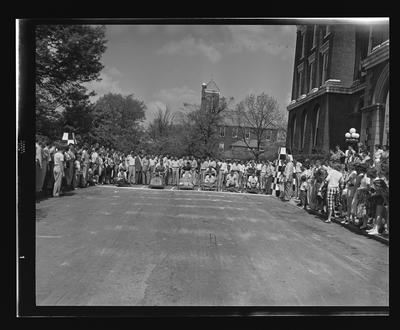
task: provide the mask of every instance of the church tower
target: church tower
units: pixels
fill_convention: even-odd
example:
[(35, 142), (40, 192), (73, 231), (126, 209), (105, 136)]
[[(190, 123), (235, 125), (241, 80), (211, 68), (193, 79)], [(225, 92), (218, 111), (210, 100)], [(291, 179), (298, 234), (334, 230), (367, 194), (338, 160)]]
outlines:
[(215, 82), (212, 80), (207, 84), (203, 83), (202, 85), (201, 98), (201, 109), (202, 111), (213, 112), (218, 108), (219, 104), (220, 91), (218, 87)]

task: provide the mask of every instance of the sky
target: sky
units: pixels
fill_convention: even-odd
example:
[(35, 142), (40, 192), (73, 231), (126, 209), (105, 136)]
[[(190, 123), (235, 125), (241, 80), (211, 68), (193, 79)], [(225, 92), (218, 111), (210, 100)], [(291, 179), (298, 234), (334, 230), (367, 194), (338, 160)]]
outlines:
[(109, 92), (125, 95), (131, 94), (146, 104), (146, 123), (152, 120), (155, 112), (168, 106), (172, 111), (180, 111), (184, 102), (200, 104), (202, 83), (208, 83), (212, 78), (219, 87), (222, 96), (234, 98), (234, 103), (241, 101), (250, 93), (259, 94), (263, 92), (276, 98), (282, 112), (286, 112), (286, 108), (290, 101), (293, 70), (296, 29), (296, 25), (106, 25), (107, 48), (101, 60), (105, 68), (101, 71), (101, 82), (92, 82), (87, 86), (98, 94), (93, 101)]

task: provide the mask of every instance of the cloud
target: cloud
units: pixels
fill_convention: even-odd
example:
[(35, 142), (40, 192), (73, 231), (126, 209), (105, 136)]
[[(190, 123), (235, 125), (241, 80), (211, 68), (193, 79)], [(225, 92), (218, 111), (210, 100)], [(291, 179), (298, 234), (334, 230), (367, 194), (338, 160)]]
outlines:
[(130, 27), (130, 25), (106, 25), (107, 33), (111, 36), (117, 36), (127, 31)]
[(190, 36), (178, 41), (172, 41), (166, 44), (156, 52), (159, 54), (165, 54), (172, 55), (179, 54), (190, 55), (194, 55), (201, 54), (207, 57), (211, 62), (215, 63), (219, 61), (222, 57), (221, 52), (217, 50), (215, 46), (206, 43), (202, 38), (196, 39)]
[(200, 103), (200, 92), (201, 91), (197, 92), (185, 86), (182, 87), (178, 87), (167, 89), (161, 89), (158, 93), (154, 94), (154, 98), (163, 102), (166, 104), (181, 106), (184, 103)]
[(212, 25), (165, 25), (163, 26), (163, 30), (168, 36), (189, 35), (193, 35), (199, 37), (208, 37), (215, 34), (216, 33), (221, 30), (221, 27), (217, 27)]
[(185, 27), (181, 25), (165, 25), (164, 27), (163, 25), (164, 32), (168, 35), (173, 36), (179, 33), (180, 33), (185, 30)]
[(146, 103), (147, 108), (146, 115), (146, 123), (151, 122), (155, 114), (160, 110), (158, 109), (165, 110), (167, 106), (173, 113), (179, 112), (183, 106), (183, 103), (196, 104), (200, 104), (200, 91), (198, 92), (195, 91), (186, 86), (181, 87), (176, 87), (168, 89), (163, 89), (153, 95), (152, 100)]
[(124, 76), (123, 75), (119, 70), (114, 67), (109, 67), (111, 68), (106, 68), (108, 69), (108, 73), (114, 76), (120, 77)]
[(105, 66), (103, 70), (100, 74), (100, 81), (92, 81), (83, 85), (91, 91), (96, 91), (96, 95), (90, 99), (94, 102), (98, 100), (102, 95), (110, 93), (120, 94), (124, 95), (133, 94), (130, 92), (128, 92), (121, 87), (119, 79), (124, 76), (117, 68), (113, 67)]
[(240, 52), (245, 50), (253, 52), (261, 50), (269, 54), (282, 57), (282, 59), (287, 59), (291, 58), (293, 52), (292, 48), (292, 44), (295, 37), (295, 33), (296, 29), (295, 26), (278, 26), (237, 25), (233, 26), (228, 26), (227, 28), (231, 34), (231, 42), (226, 44), (229, 52)]
[(144, 35), (148, 35), (150, 33), (155, 31), (158, 27), (157, 25), (136, 25), (134, 26), (140, 34)]
[(293, 55), (293, 46), (295, 41), (296, 31), (296, 26), (284, 25), (233, 25), (211, 26), (172, 26), (164, 26), (164, 31), (171, 36), (184, 33), (187, 35), (178, 40), (174, 40), (167, 43), (156, 52), (159, 54), (165, 54), (174, 55), (178, 54), (187, 55), (193, 55), (200, 54), (207, 57), (211, 62), (216, 63), (222, 58), (222, 54), (243, 52), (245, 51), (249, 52), (261, 51), (275, 56), (279, 56), (285, 60), (291, 59)]
[(119, 81), (114, 79), (110, 74), (106, 72), (102, 72), (101, 74), (100, 72), (100, 81), (93, 81), (85, 84), (85, 87), (90, 91), (95, 91), (96, 95), (90, 99), (94, 102), (97, 101), (100, 97), (111, 92), (112, 93), (125, 95), (129, 94), (124, 91), (120, 86), (120, 82)]

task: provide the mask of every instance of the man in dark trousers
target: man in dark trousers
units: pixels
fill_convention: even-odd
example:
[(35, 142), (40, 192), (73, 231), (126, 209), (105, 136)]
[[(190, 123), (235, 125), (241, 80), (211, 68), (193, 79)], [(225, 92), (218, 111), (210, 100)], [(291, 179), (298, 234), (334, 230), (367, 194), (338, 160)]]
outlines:
[(135, 174), (136, 184), (142, 184), (142, 166), (141, 159), (139, 154), (138, 153), (135, 157)]

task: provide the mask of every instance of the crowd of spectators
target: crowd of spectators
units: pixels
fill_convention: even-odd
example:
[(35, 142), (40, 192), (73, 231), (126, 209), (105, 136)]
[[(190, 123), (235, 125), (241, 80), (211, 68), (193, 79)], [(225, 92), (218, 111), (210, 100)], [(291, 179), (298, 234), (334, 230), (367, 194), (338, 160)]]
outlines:
[(373, 154), (363, 146), (359, 146), (357, 153), (351, 145), (344, 153), (337, 145), (335, 152), (331, 151), (330, 159), (322, 160), (312, 160), (306, 159), (302, 162), (295, 160), (292, 173), (295, 183), (293, 192), (291, 196), (298, 200), (298, 206), (326, 215), (326, 223), (331, 222), (332, 218), (337, 218), (344, 224), (352, 223), (372, 235), (382, 233), (389, 234), (389, 148), (385, 146), (375, 145)]
[[(37, 196), (48, 196), (59, 197), (69, 190), (91, 186), (113, 184), (121, 186), (140, 185), (148, 185), (155, 172), (163, 172), (164, 185), (177, 185), (184, 172), (191, 172), (195, 184), (201, 181), (215, 182), (219, 191), (232, 187), (241, 192), (250, 187), (256, 188), (263, 194), (271, 194), (273, 179), (277, 174), (278, 161), (250, 161), (215, 159), (199, 159), (192, 156), (179, 157), (130, 152), (126, 153), (96, 144), (91, 146), (85, 145), (79, 146), (71, 145), (52, 144), (36, 141), (36, 188)], [(363, 146), (358, 147), (358, 153), (351, 145), (344, 153), (338, 145), (335, 151), (331, 151), (330, 158), (324, 160), (294, 159), (290, 155), (278, 175), (281, 183), (278, 196), (284, 201), (294, 200), (298, 202), (298, 206), (326, 215), (328, 224), (335, 217), (341, 218), (341, 223), (352, 223), (363, 229), (368, 229), (370, 234), (389, 233), (389, 148), (376, 145), (372, 154)]]
[(59, 144), (52, 144), (41, 142), (36, 142), (36, 191), (38, 195), (50, 195), (57, 198), (66, 191), (89, 186), (109, 184), (124, 185), (148, 185), (154, 173), (162, 168), (164, 184), (173, 186), (178, 184), (180, 179), (185, 171), (190, 171), (193, 175), (195, 185), (201, 181), (210, 182), (216, 182), (219, 190), (233, 185), (240, 191), (249, 186), (255, 186), (268, 195), (272, 192), (270, 188), (275, 167), (274, 163), (269, 161), (250, 161), (215, 159), (206, 158), (200, 159), (193, 156), (177, 157), (166, 155), (152, 155), (141, 152), (137, 153), (131, 152), (125, 153), (98, 145), (80, 147), (73, 144), (67, 146)]

